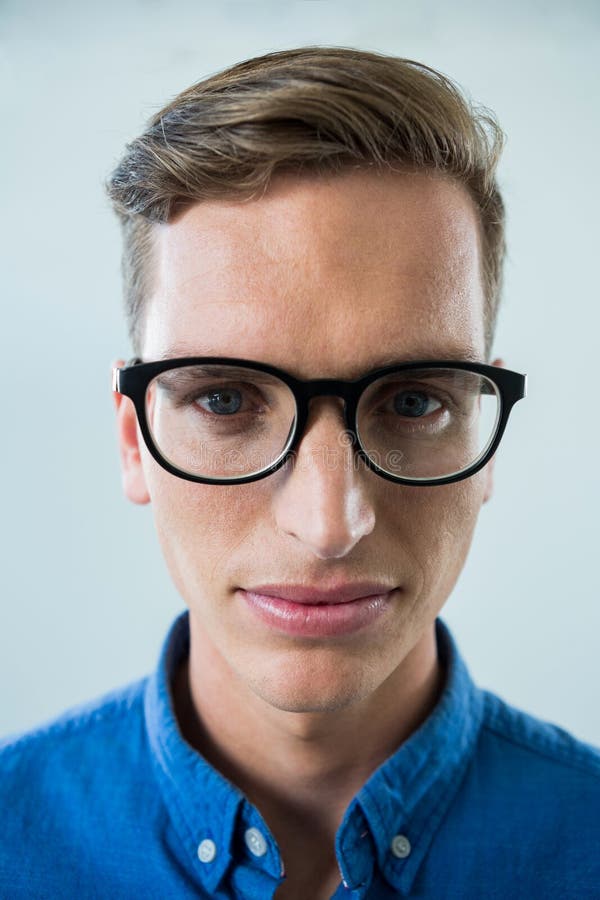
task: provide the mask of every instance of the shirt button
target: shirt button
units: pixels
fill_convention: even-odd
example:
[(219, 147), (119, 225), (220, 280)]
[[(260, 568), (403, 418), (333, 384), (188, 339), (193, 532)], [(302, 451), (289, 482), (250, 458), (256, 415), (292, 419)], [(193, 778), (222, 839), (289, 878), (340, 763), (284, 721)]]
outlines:
[(245, 833), (245, 843), (252, 854), (257, 857), (263, 856), (267, 851), (267, 844), (263, 835), (259, 829), (255, 828), (248, 828)]
[(213, 861), (217, 852), (215, 843), (209, 839), (203, 839), (198, 847), (197, 854), (200, 861), (204, 863), (208, 863)]
[(402, 859), (407, 858), (411, 851), (411, 846), (410, 842), (406, 836), (401, 834), (398, 834), (393, 837), (391, 844), (391, 851), (397, 858)]

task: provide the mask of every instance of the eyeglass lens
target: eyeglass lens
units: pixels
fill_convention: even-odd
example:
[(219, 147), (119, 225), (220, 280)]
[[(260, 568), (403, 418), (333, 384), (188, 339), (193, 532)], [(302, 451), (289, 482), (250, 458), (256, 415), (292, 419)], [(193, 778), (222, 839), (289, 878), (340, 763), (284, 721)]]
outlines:
[[(149, 382), (145, 397), (146, 417), (152, 438), (161, 455), (176, 468), (191, 475), (224, 480), (257, 474), (281, 459), (290, 447), (297, 415), (295, 398), (290, 386), (271, 374), (240, 366), (206, 364), (168, 369)], [(481, 457), (495, 436), (500, 412), (500, 398), (495, 384), (485, 376), (457, 368), (426, 368), (392, 372), (371, 383), (361, 395), (357, 410), (357, 432), (364, 450), (374, 463), (390, 474), (415, 480), (440, 478), (466, 470)], [(341, 456), (324, 447), (323, 452), (332, 465), (339, 465)], [(348, 434), (340, 430), (340, 447), (348, 445)]]

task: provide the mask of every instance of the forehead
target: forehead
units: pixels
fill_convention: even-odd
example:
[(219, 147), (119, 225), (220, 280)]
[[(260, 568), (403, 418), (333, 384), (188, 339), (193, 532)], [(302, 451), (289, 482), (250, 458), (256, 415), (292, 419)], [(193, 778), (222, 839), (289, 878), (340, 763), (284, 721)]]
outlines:
[(478, 218), (472, 202), (463, 187), (435, 175), (353, 172), (328, 178), (279, 176), (262, 198), (248, 201), (213, 201), (194, 204), (171, 223), (155, 227), (153, 288), (146, 312), (143, 354), (145, 359), (189, 355), (218, 355), (243, 357), (278, 365), (302, 377), (350, 377), (388, 361), (416, 358), (482, 358), (484, 342), (483, 305)]

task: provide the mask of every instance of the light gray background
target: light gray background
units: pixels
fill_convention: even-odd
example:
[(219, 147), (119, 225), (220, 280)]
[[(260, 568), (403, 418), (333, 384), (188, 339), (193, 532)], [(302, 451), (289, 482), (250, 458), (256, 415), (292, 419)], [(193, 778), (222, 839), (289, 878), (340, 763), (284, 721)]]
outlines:
[(121, 492), (109, 375), (111, 359), (130, 354), (120, 310), (119, 233), (102, 190), (102, 181), (149, 116), (183, 88), (230, 63), (267, 51), (312, 43), (353, 46), (417, 58), (446, 72), (497, 113), (509, 139), (500, 174), (509, 212), (509, 244), (505, 297), (495, 348), (509, 367), (529, 373), (529, 397), (516, 407), (497, 460), (495, 498), (482, 510), (477, 535), (464, 572), (443, 614), (456, 636), (476, 681), (530, 712), (568, 728), (581, 738), (600, 745), (599, 659), (598, 449), (600, 434), (596, 362), (599, 330), (598, 275), (600, 17), (593, 3), (520, 3), (370, 2), (135, 2), (83, 3), (6, 0), (0, 7), (1, 42), (3, 215), (2, 220), (2, 533), (0, 651), (0, 734), (28, 728), (74, 704), (147, 673), (154, 665), (166, 627), (183, 605), (170, 582), (154, 532), (151, 508), (130, 506)]

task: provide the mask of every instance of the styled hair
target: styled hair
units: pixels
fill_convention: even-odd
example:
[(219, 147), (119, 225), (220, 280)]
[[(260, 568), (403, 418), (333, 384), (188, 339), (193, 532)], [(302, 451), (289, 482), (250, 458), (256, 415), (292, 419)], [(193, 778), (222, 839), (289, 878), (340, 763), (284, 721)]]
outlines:
[(472, 104), (452, 81), (436, 70), (412, 60), (348, 48), (314, 46), (274, 52), (242, 62), (188, 87), (151, 118), (144, 133), (130, 143), (105, 185), (121, 225), (123, 241), (122, 270), (126, 318), (134, 352), (140, 355), (145, 301), (151, 291), (153, 272), (153, 233), (157, 223), (166, 223), (178, 212), (196, 202), (211, 199), (251, 199), (263, 195), (274, 173), (328, 175), (353, 168), (373, 168), (403, 172), (427, 170), (453, 178), (467, 189), (479, 213), (485, 309), (486, 356), (490, 353), (500, 295), (504, 254), (504, 207), (495, 174), (504, 136), (492, 112)]

